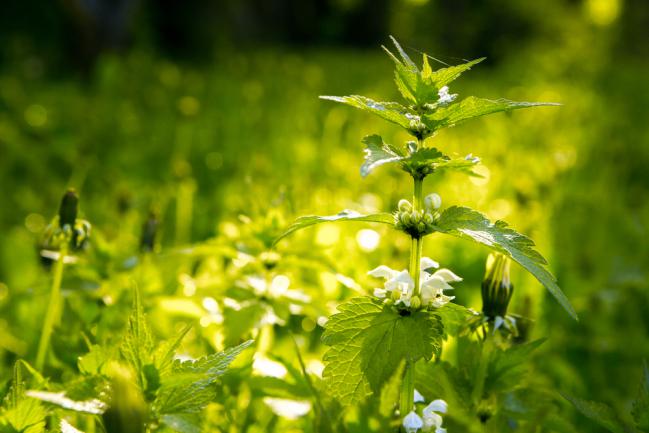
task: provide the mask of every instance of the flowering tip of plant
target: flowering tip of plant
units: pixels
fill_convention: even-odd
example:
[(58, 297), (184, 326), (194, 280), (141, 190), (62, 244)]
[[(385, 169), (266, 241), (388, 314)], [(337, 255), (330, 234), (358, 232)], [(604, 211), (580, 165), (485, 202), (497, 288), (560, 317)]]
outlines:
[(435, 223), (439, 216), (437, 210), (441, 205), (441, 197), (437, 194), (431, 194), (424, 199), (425, 209), (413, 210), (412, 204), (408, 201), (404, 199), (400, 200), (398, 206), (398, 210), (394, 215), (396, 228), (403, 231), (412, 237), (416, 238), (420, 238), (435, 231)]
[(444, 290), (450, 290), (454, 289), (449, 283), (462, 281), (461, 278), (448, 269), (440, 269), (432, 273), (428, 271), (439, 267), (438, 263), (427, 257), (423, 257), (420, 262), (421, 267), (420, 278), (421, 291), (419, 295), (415, 294), (415, 281), (407, 270), (397, 271), (382, 265), (370, 271), (368, 275), (386, 280), (383, 288), (376, 288), (373, 293), (375, 297), (389, 301), (398, 306), (403, 306), (416, 310), (427, 307), (439, 308), (454, 299), (454, 296), (448, 296), (444, 294)]
[(507, 313), (507, 309), (512, 296), (514, 288), (510, 278), (510, 259), (501, 254), (490, 254), (487, 261), (485, 275), (481, 286), (483, 306), (482, 310), (485, 315), (492, 320), (500, 319), (498, 324), (502, 325)]
[(81, 249), (86, 243), (90, 236), (91, 226), (88, 221), (78, 218), (78, 205), (79, 199), (77, 194), (73, 189), (69, 189), (63, 196), (59, 208), (58, 214), (46, 228), (43, 236), (42, 247), (43, 251), (41, 257), (47, 257), (52, 255), (52, 250), (57, 251), (63, 248), (75, 250)]

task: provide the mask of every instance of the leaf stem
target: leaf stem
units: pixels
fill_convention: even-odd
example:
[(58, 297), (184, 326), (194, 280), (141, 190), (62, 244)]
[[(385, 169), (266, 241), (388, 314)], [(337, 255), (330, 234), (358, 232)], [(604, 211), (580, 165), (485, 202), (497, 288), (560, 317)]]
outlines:
[(61, 284), (63, 275), (65, 258), (67, 254), (67, 239), (62, 244), (59, 251), (59, 255), (55, 264), (53, 278), (50, 293), (50, 300), (47, 309), (40, 338), (35, 366), (37, 370), (42, 371), (44, 366), (47, 352), (54, 324), (59, 313), (60, 295)]

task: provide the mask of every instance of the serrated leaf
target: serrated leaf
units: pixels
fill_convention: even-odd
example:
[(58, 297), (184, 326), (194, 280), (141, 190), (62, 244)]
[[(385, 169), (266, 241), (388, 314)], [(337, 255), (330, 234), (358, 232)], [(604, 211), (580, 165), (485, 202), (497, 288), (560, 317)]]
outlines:
[(404, 157), (404, 156), (400, 150), (389, 144), (383, 142), (382, 138), (378, 135), (370, 135), (363, 138), (362, 142), (366, 145), (365, 154), (365, 161), (361, 167), (361, 176), (365, 177), (375, 168), (384, 164), (401, 161)]
[(453, 206), (445, 210), (437, 221), (434, 230), (479, 243), (505, 255), (515, 261), (537, 278), (557, 300), (568, 313), (577, 321), (577, 315), (566, 296), (558, 286), (554, 277), (546, 268), (547, 262), (539, 252), (534, 249), (535, 244), (531, 239), (508, 227), (507, 223), (499, 220), (492, 224), (483, 214), (466, 207)]
[(193, 325), (189, 324), (182, 329), (176, 337), (165, 342), (164, 342), (156, 349), (154, 357), (154, 363), (161, 377), (170, 372), (174, 356), (183, 339), (191, 329)]
[(384, 306), (369, 297), (353, 298), (338, 307), (339, 312), (328, 320), (322, 341), (331, 348), (324, 355), (325, 368), (323, 375), (330, 393), (345, 406), (361, 400), (372, 392), (377, 393), (402, 361), (413, 363), (420, 359), (430, 359), (434, 353), (440, 353), (443, 330), (439, 317), (425, 311), (402, 316), (390, 307)]
[(432, 113), (422, 116), (422, 121), (432, 132), (443, 128), (455, 126), (468, 120), (490, 114), (501, 112), (507, 112), (519, 109), (541, 106), (556, 106), (561, 105), (556, 103), (536, 102), (517, 102), (504, 99), (492, 100), (470, 96), (457, 103), (454, 103), (444, 107), (440, 107)]
[(465, 63), (435, 70), (425, 67), (428, 65), (427, 56), (424, 54), (424, 66), (422, 72), (423, 79), (435, 85), (438, 90), (456, 79), (464, 72), (471, 69), (475, 65), (485, 60), (486, 57), (479, 58)]
[(571, 402), (577, 410), (585, 416), (613, 433), (628, 433), (633, 431), (621, 421), (617, 413), (609, 406), (603, 403), (585, 400), (570, 395), (562, 394), (564, 398)]
[(200, 415), (193, 414), (167, 414), (162, 416), (161, 419), (162, 423), (173, 430), (182, 433), (201, 433), (202, 429), (202, 424)]
[(396, 124), (404, 128), (409, 129), (412, 117), (416, 114), (397, 102), (379, 102), (363, 96), (358, 95), (342, 96), (320, 96), (321, 99), (330, 100), (348, 105), (376, 115), (386, 120)]
[(45, 419), (48, 414), (47, 410), (42, 406), (38, 400), (27, 398), (23, 398), (18, 401), (16, 405), (5, 411), (0, 419), (0, 428), (4, 431), (20, 433), (40, 433), (45, 432), (46, 423)]
[(213, 386), (218, 378), (226, 372), (229, 365), (241, 352), (251, 345), (253, 341), (248, 341), (235, 347), (229, 348), (224, 351), (203, 357), (193, 361), (174, 361), (171, 374), (162, 378), (162, 384), (158, 392), (155, 404), (159, 413), (164, 414), (195, 413), (199, 411), (212, 400), (215, 395), (215, 390)]
[(643, 378), (641, 382), (639, 391), (637, 396), (633, 403), (631, 413), (637, 427), (646, 431), (649, 431), (649, 366), (645, 360), (643, 367)]
[(144, 366), (151, 363), (151, 355), (154, 348), (151, 335), (143, 310), (139, 290), (133, 290), (134, 296), (133, 308), (128, 320), (128, 325), (126, 334), (121, 349), (122, 355), (131, 366), (136, 374), (138, 386), (143, 390), (146, 388), (146, 379), (144, 371)]
[(275, 240), (273, 244), (275, 244), (285, 237), (301, 229), (318, 224), (330, 222), (343, 221), (359, 221), (382, 223), (392, 225), (394, 225), (394, 216), (389, 213), (383, 213), (364, 215), (352, 210), (344, 210), (336, 215), (328, 216), (304, 216), (299, 218), (292, 224), (277, 238)]
[(496, 349), (492, 352), (488, 367), (487, 376), (485, 382), (485, 389), (495, 392), (499, 391), (501, 392), (510, 390), (521, 385), (526, 374), (526, 361), (533, 351), (546, 341), (543, 339), (539, 339), (528, 343), (513, 346), (505, 350)]

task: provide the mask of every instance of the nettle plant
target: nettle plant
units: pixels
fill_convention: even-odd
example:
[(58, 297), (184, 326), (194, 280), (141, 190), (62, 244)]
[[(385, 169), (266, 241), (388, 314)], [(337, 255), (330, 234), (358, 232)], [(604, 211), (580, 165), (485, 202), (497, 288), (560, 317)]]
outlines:
[[(506, 314), (513, 287), (509, 279), (509, 261), (513, 260), (539, 280), (574, 319), (578, 318), (531, 239), (515, 231), (503, 221), (492, 222), (480, 212), (461, 206), (443, 208), (440, 195), (424, 193), (424, 180), (442, 171), (454, 170), (471, 174), (480, 160), (470, 154), (466, 157), (451, 157), (427, 143), (439, 131), (488, 114), (556, 104), (484, 99), (472, 96), (462, 99), (449, 91), (449, 84), (484, 58), (436, 70), (432, 69), (425, 54), (421, 70), (393, 38), (398, 55), (383, 47), (395, 64), (395, 83), (405, 102), (379, 102), (363, 96), (322, 96), (327, 100), (342, 103), (376, 115), (405, 129), (414, 138), (401, 146), (386, 143), (379, 135), (367, 136), (362, 140), (366, 147), (361, 173), (364, 177), (381, 165), (396, 165), (412, 177), (414, 187), (412, 202), (402, 198), (395, 212), (366, 215), (347, 210), (333, 216), (307, 216), (297, 219), (280, 238), (311, 225), (336, 221), (362, 221), (387, 224), (411, 237), (409, 268), (398, 271), (381, 265), (369, 272), (370, 276), (385, 279), (383, 287), (374, 289), (371, 295), (354, 298), (338, 306), (339, 312), (328, 319), (322, 339), (329, 348), (325, 355), (323, 377), (328, 393), (345, 408), (364, 401), (372, 394), (379, 400), (380, 416), (392, 419), (391, 424), (408, 432), (427, 431), (444, 432), (441, 413), (457, 414), (457, 422), (469, 431), (482, 423), (498, 431), (515, 419), (512, 401), (522, 405), (512, 392), (519, 387), (523, 370), (517, 367), (541, 341), (515, 345), (516, 319)], [(454, 298), (446, 293), (462, 279), (448, 269), (440, 269), (437, 262), (421, 255), (425, 237), (435, 233), (447, 234), (488, 247), (495, 252), (488, 265), (482, 289), (484, 307), (481, 314), (450, 302)], [(443, 342), (450, 334), (457, 337), (458, 366), (453, 366), (441, 360)], [(509, 391), (509, 404), (504, 398)]]

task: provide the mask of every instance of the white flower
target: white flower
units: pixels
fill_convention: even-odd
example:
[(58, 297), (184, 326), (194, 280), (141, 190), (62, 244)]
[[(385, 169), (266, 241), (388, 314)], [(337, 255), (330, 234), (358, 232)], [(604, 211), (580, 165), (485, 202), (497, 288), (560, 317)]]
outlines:
[(432, 402), (427, 406), (423, 409), (422, 414), (423, 416), (424, 430), (428, 431), (432, 431), (433, 427), (435, 433), (446, 433), (446, 429), (442, 428), (443, 421), (442, 416), (438, 413), (446, 413), (447, 409), (447, 403), (443, 400), (437, 399)]
[(414, 393), (414, 403), (421, 403), (425, 402), (423, 395), (421, 395), (415, 388)]
[(415, 433), (424, 426), (424, 422), (420, 416), (414, 411), (412, 411), (403, 418), (402, 424), (407, 433)]
[[(427, 270), (439, 268), (439, 264), (428, 257), (423, 257), (420, 263), (421, 271), (420, 275), (421, 295), (421, 299), (422, 305), (431, 305), (436, 308), (438, 308), (451, 301), (455, 297), (444, 295), (443, 290), (451, 290), (454, 288), (448, 283), (461, 281), (462, 279), (451, 271), (447, 269), (440, 269), (431, 274)], [(374, 289), (374, 296), (381, 299), (391, 297), (397, 303), (401, 303), (409, 308), (410, 301), (414, 293), (414, 281), (407, 270), (399, 271), (394, 270), (386, 266), (382, 265), (367, 273), (368, 275), (379, 278), (384, 278), (386, 281), (383, 288), (378, 288)]]
[(448, 86), (444, 86), (438, 91), (439, 101), (438, 99), (438, 104), (443, 106), (448, 104), (452, 102), (456, 99), (458, 95), (456, 94), (449, 94), (449, 88)]
[(462, 279), (451, 271), (447, 269), (440, 269), (430, 275), (428, 272), (422, 272), (422, 275), (420, 279), (421, 285), (421, 300), (423, 305), (431, 305), (437, 309), (454, 299), (454, 296), (448, 296), (443, 293), (444, 290), (451, 290), (454, 288), (448, 283), (462, 281)]

